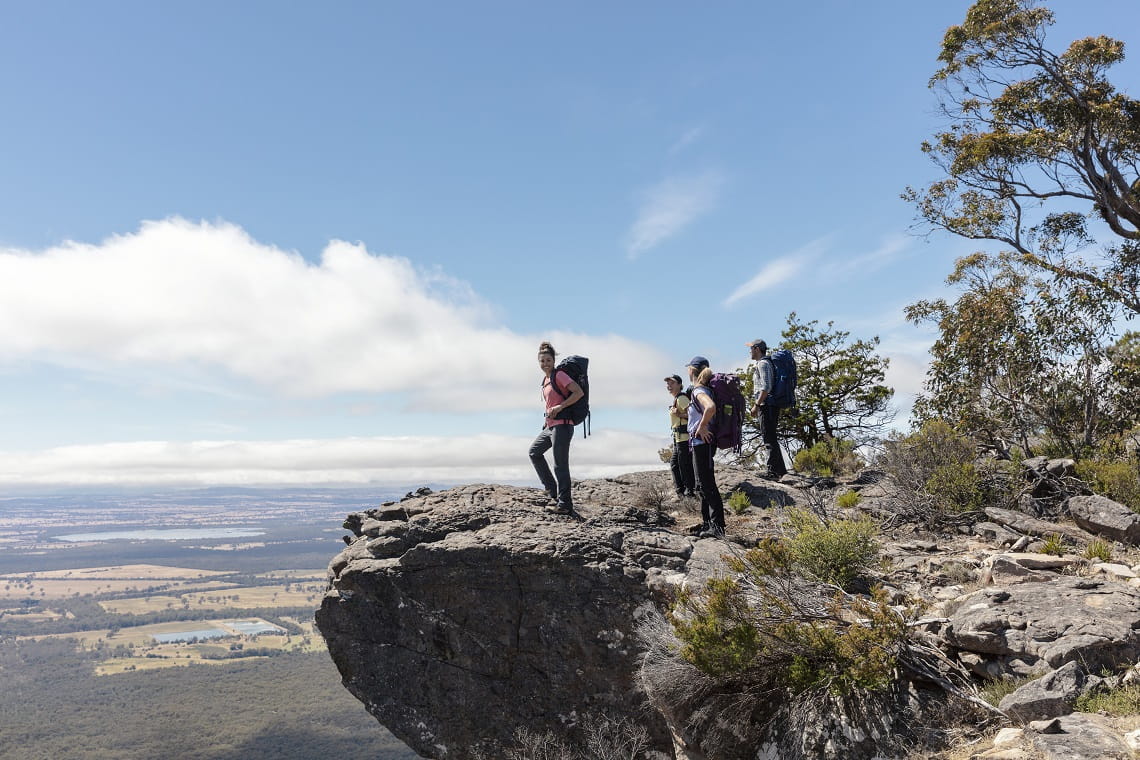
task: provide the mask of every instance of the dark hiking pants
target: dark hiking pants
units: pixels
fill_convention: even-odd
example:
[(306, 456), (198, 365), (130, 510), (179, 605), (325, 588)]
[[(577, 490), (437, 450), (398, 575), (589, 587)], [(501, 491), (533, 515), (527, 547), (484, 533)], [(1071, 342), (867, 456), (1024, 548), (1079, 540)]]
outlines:
[[(530, 459), (541, 482), (547, 493), (557, 500), (557, 507), (562, 508), (573, 509), (571, 490), (571, 480), (569, 468), (569, 449), (575, 426), (567, 424), (544, 428), (535, 439), (529, 450)], [(553, 476), (544, 454), (553, 447), (554, 472)]]

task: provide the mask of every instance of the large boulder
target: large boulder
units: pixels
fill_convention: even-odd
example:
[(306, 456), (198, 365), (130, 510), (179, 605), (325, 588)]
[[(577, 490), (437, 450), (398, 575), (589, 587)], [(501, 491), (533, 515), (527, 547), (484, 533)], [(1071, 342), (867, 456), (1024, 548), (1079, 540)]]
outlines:
[(1022, 724), (1066, 715), (1072, 712), (1077, 698), (1100, 685), (1104, 679), (1098, 676), (1088, 674), (1078, 662), (1070, 662), (1051, 672), (1022, 686), (1004, 697), (998, 707), (1014, 721)]
[(1124, 505), (1100, 495), (1075, 496), (1068, 499), (1067, 508), (1077, 525), (1089, 532), (1099, 534), (1117, 541), (1135, 545), (1140, 543), (1140, 515)]
[(510, 741), (517, 727), (562, 734), (591, 713), (633, 721), (649, 729), (652, 746), (672, 757), (673, 743), (664, 719), (651, 710), (636, 677), (639, 651), (634, 629), (641, 611), (659, 603), (689, 569), (708, 575), (726, 550), (722, 541), (694, 540), (646, 523), (653, 517), (619, 507), (582, 521), (546, 513), (534, 489), (474, 485), (415, 498), (352, 517), (345, 524), (357, 534), (329, 566), (329, 588), (315, 619), (346, 686), (379, 721), (421, 755), (434, 758), (463, 758), (478, 750), (491, 753)]
[(1059, 575), (1055, 580), (985, 588), (968, 595), (957, 602), (942, 633), (944, 639), (951, 647), (981, 655), (994, 662), (1012, 659), (1038, 666), (1045, 672), (1076, 660), (1092, 671), (1135, 661), (1140, 654), (1140, 588), (1127, 584)]

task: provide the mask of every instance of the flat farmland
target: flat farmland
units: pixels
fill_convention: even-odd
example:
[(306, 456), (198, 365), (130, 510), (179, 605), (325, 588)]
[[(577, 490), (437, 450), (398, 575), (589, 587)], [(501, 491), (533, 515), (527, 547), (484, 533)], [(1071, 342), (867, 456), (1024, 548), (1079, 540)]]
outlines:
[(142, 592), (159, 587), (166, 591), (176, 589), (227, 589), (235, 584), (211, 581), (158, 579), (125, 579), (90, 578), (30, 579), (26, 576), (9, 576), (0, 579), (0, 602), (5, 600), (44, 599), (56, 600), (74, 596)]
[(178, 607), (188, 607), (194, 609), (208, 609), (251, 608), (317, 606), (324, 591), (324, 586), (315, 584), (294, 585), (288, 590), (279, 585), (271, 586), (240, 587), (234, 585), (222, 586), (218, 584), (223, 593), (213, 590), (207, 590), (185, 593), (178, 596), (158, 595), (135, 598), (102, 600), (98, 603), (107, 611), (119, 614), (140, 614)]

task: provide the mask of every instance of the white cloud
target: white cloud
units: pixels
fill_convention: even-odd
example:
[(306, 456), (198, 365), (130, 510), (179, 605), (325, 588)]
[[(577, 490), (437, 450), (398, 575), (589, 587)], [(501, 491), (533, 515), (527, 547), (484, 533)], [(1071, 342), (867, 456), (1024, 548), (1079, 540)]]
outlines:
[(789, 254), (772, 260), (765, 264), (755, 276), (735, 289), (725, 300), (723, 305), (727, 308), (748, 297), (780, 285), (798, 274), (806, 265), (820, 256), (825, 249), (831, 236), (829, 235), (814, 240)]
[(437, 272), (422, 272), (404, 258), (369, 253), (362, 245), (333, 240), (317, 262), (254, 240), (235, 224), (194, 223), (176, 218), (144, 223), (136, 233), (112, 237), (96, 245), (69, 243), (41, 251), (0, 250), (0, 362), (35, 361), (116, 377), (180, 378), (197, 387), (223, 386), (237, 378), (286, 397), (314, 397), (344, 392), (405, 392), (411, 405), (439, 410), (470, 410), (474, 396), (481, 409), (528, 408), (536, 403), (538, 376), (535, 355), (539, 340), (549, 338), (559, 350), (590, 356), (593, 394), (613, 406), (646, 406), (645, 387), (653, 387), (671, 361), (656, 348), (619, 336), (561, 332), (521, 334), (494, 321), (493, 310), (465, 284)]
[[(460, 437), (391, 437), (257, 441), (208, 440), (182, 443), (155, 441), (66, 446), (28, 453), (0, 453), (0, 486), (59, 486), (178, 485), (341, 485), (374, 483), (401, 484), (421, 482), (538, 482), (527, 455), (531, 438), (486, 434)], [(583, 440), (576, 436), (571, 451), (571, 467), (574, 477), (600, 477), (663, 467), (657, 455), (662, 436), (620, 431), (602, 431)]]
[(628, 255), (632, 259), (671, 238), (713, 207), (724, 183), (724, 178), (719, 172), (709, 171), (695, 176), (669, 178), (653, 186), (646, 191), (638, 210), (637, 216), (629, 232), (627, 245)]

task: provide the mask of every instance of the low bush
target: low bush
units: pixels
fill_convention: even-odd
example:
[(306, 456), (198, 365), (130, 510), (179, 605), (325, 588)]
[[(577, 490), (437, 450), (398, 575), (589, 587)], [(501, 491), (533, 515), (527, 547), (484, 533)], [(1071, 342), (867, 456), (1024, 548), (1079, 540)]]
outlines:
[(806, 609), (786, 581), (794, 579), (799, 564), (788, 543), (770, 538), (729, 563), (740, 579), (714, 578), (700, 594), (681, 593), (669, 617), (681, 645), (680, 656), (707, 674), (724, 677), (749, 671), (765, 678), (773, 690), (787, 689), (796, 694), (815, 689), (840, 696), (856, 690), (881, 690), (893, 681), (899, 650), (910, 635), (906, 618), (890, 606), (883, 591), (876, 590), (870, 598), (854, 597), (840, 593)]
[(920, 519), (933, 522), (980, 510), (989, 505), (1008, 506), (1021, 487), (1016, 462), (994, 461), (981, 464), (977, 461), (974, 442), (956, 432), (943, 421), (933, 420), (925, 423), (920, 430), (905, 436), (897, 435), (886, 442), (885, 451), (880, 463), (900, 490), (904, 508)]
[(868, 517), (824, 522), (811, 512), (799, 508), (788, 511), (789, 533), (787, 540), (788, 552), (796, 568), (807, 577), (833, 584), (847, 591), (855, 580), (862, 576), (878, 561), (879, 551), (876, 539), (878, 525)]
[(752, 504), (750, 498), (742, 491), (733, 491), (724, 504), (734, 515), (742, 515)]
[(848, 490), (841, 494), (836, 499), (836, 505), (843, 509), (848, 509), (853, 508), (861, 502), (862, 496), (858, 491)]
[(1076, 473), (1095, 492), (1127, 506), (1133, 510), (1140, 512), (1140, 468), (1135, 461), (1117, 460), (1086, 459), (1077, 463)]
[(825, 477), (829, 477), (856, 472), (863, 466), (863, 462), (855, 452), (855, 443), (848, 440), (828, 439), (798, 451), (794, 458), (794, 467), (798, 472)]

